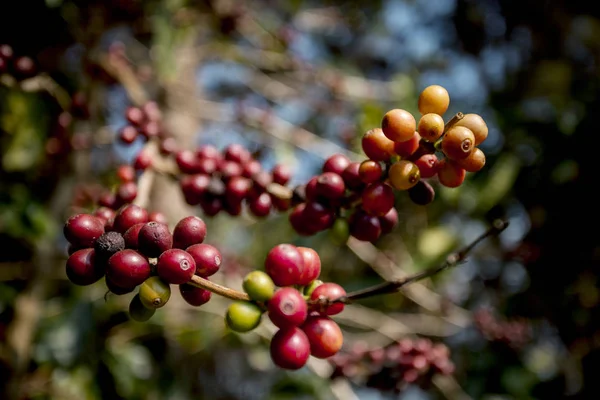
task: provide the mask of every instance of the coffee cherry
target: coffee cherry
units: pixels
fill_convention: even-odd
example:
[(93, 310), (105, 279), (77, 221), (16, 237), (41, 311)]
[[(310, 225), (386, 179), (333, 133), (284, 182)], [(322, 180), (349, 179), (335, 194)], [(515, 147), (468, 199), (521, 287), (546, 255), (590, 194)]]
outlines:
[(279, 244), (271, 249), (267, 255), (265, 262), (265, 271), (273, 280), (276, 285), (281, 287), (295, 285), (300, 280), (304, 270), (304, 263), (303, 258), (297, 247), (291, 244)]
[[(314, 289), (310, 296), (311, 301), (317, 301), (325, 299), (330, 300), (335, 300), (346, 295), (346, 291), (339, 285), (335, 283), (328, 282), (320, 285)], [(344, 308), (344, 303), (335, 303), (330, 305), (320, 305), (318, 304), (311, 306), (311, 310), (317, 311), (323, 315), (335, 315), (341, 313)]]
[(434, 142), (439, 139), (442, 135), (444, 131), (445, 125), (444, 121), (441, 115), (436, 113), (429, 113), (423, 115), (420, 119), (417, 127), (417, 131), (423, 139), (429, 142)]
[(222, 262), (222, 256), (218, 249), (211, 245), (202, 243), (193, 245), (187, 248), (186, 251), (191, 255), (195, 262), (196, 267), (195, 274), (196, 274), (202, 277), (207, 277), (216, 273), (219, 269)]
[(162, 308), (168, 301), (170, 299), (171, 293), (170, 285), (156, 276), (152, 276), (147, 279), (140, 285), (139, 292), (139, 296), (142, 303), (146, 308)]
[(403, 142), (396, 142), (394, 145), (394, 150), (396, 154), (402, 158), (406, 158), (414, 154), (419, 148), (421, 137), (419, 133), (415, 131), (411, 138)]
[(193, 174), (197, 172), (197, 159), (196, 155), (193, 151), (189, 150), (181, 150), (175, 153), (175, 160), (178, 167), (181, 172), (185, 174)]
[(430, 113), (439, 114), (441, 117), (446, 112), (449, 106), (450, 100), (449, 94), (445, 88), (439, 85), (432, 85), (425, 88), (421, 93), (418, 99), (418, 106), (419, 112), (423, 115)]
[(118, 179), (122, 182), (131, 182), (135, 181), (136, 177), (136, 173), (134, 168), (132, 166), (128, 165), (120, 165), (117, 170), (116, 174)]
[(69, 218), (64, 226), (63, 231), (65, 238), (72, 244), (80, 248), (93, 247), (94, 241), (104, 233), (104, 222), (100, 219), (90, 214), (77, 214)]
[(318, 254), (314, 249), (307, 247), (296, 247), (302, 256), (304, 265), (303, 272), (299, 281), (298, 282), (299, 285), (307, 285), (309, 284), (319, 277), (321, 270), (321, 262), (320, 258)]
[(166, 250), (171, 249), (173, 241), (173, 238), (167, 225), (156, 222), (148, 222), (142, 226), (138, 234), (138, 248), (141, 253), (148, 257), (154, 258), (159, 256)]
[(416, 122), (414, 116), (408, 111), (401, 109), (394, 109), (389, 111), (384, 115), (381, 126), (382, 126), (382, 130), (386, 137), (395, 142), (403, 142), (411, 139), (416, 129)]
[(191, 285), (186, 283), (179, 285), (180, 294), (185, 301), (189, 304), (197, 307), (202, 305), (206, 303), (211, 299), (212, 293), (208, 290)]
[(283, 164), (278, 164), (273, 167), (271, 174), (272, 176), (272, 181), (281, 185), (286, 185), (290, 181), (292, 173), (289, 167)]
[(305, 365), (310, 355), (310, 344), (307, 336), (299, 327), (288, 327), (279, 330), (272, 338), (270, 346), (270, 354), (274, 364), (281, 368), (291, 370), (295, 370), (299, 369)]
[(136, 288), (136, 286), (126, 288), (122, 288), (116, 285), (111, 281), (107, 275), (105, 275), (105, 284), (109, 292), (116, 295), (124, 295), (133, 292)]
[(434, 200), (435, 196), (435, 191), (429, 183), (425, 181), (419, 181), (416, 185), (408, 190), (409, 197), (415, 204), (420, 205), (426, 205), (430, 203)]
[(262, 271), (256, 270), (249, 273), (244, 277), (242, 287), (252, 300), (259, 302), (265, 302), (271, 299), (275, 291), (275, 285), (270, 276)]
[(488, 129), (487, 125), (482, 117), (477, 114), (472, 113), (468, 114), (465, 114), (463, 118), (457, 122), (454, 126), (461, 126), (465, 127), (469, 129), (473, 132), (475, 139), (475, 146), (477, 146), (487, 139), (488, 133)]
[(119, 130), (118, 137), (120, 141), (126, 144), (129, 144), (133, 143), (136, 139), (138, 135), (138, 131), (134, 126), (128, 125)]
[(196, 174), (192, 175), (187, 175), (183, 177), (180, 181), (180, 186), (186, 202), (191, 205), (196, 205), (200, 204), (208, 190), (210, 185), (210, 180), (209, 176), (202, 174)]
[(111, 209), (107, 207), (100, 207), (94, 211), (93, 215), (99, 218), (104, 221), (105, 227), (105, 231), (107, 231), (106, 227), (107, 223), (108, 223), (112, 224), (115, 214), (114, 210)]
[(248, 162), (252, 157), (250, 152), (242, 145), (237, 143), (234, 143), (227, 146), (224, 150), (224, 159), (235, 162), (239, 164), (244, 164)]
[(385, 183), (377, 182), (368, 185), (363, 191), (361, 196), (362, 202), (362, 209), (369, 214), (378, 216), (382, 216), (388, 213), (390, 209), (394, 206), (395, 197), (392, 187)]
[[(397, 225), (399, 220), (398, 212), (395, 208), (391, 208), (384, 216), (379, 217), (380, 224), (381, 228), (381, 234), (387, 234), (393, 231)], [(410, 195), (410, 189), (409, 192)]]
[(309, 201), (305, 203), (305, 207), (303, 213), (303, 218), (307, 218), (305, 222), (311, 231), (317, 232), (330, 228), (335, 219), (335, 209), (328, 207), (317, 201)]
[(196, 156), (201, 159), (208, 159), (219, 160), (222, 158), (221, 154), (217, 148), (215, 146), (207, 144), (204, 144), (197, 148), (196, 152)]
[(129, 307), (129, 315), (131, 319), (140, 322), (145, 322), (149, 320), (155, 313), (155, 308), (148, 308), (144, 306), (140, 298), (140, 294), (136, 294), (130, 302)]
[(308, 307), (301, 293), (297, 290), (291, 287), (285, 287), (277, 290), (273, 296), (268, 302), (268, 314), (271, 321), (277, 326), (281, 328), (289, 326), (299, 326), (306, 320), (308, 313)]
[(136, 224), (141, 223), (146, 223), (148, 220), (148, 212), (144, 209), (134, 204), (127, 204), (120, 209), (115, 216), (113, 228), (116, 231), (123, 234), (131, 227)]
[(22, 56), (15, 59), (13, 63), (13, 76), (18, 80), (22, 80), (27, 79), (33, 77), (36, 73), (36, 65), (33, 59), (26, 56)]
[(366, 132), (363, 137), (361, 142), (363, 151), (369, 159), (376, 161), (387, 161), (390, 157), (394, 155), (394, 142), (384, 135), (382, 128), (375, 128)]
[(421, 178), (430, 178), (436, 175), (438, 167), (438, 157), (434, 154), (425, 154), (420, 157), (413, 162), (419, 169), (420, 174)]
[(206, 236), (207, 231), (205, 222), (200, 218), (196, 216), (189, 216), (180, 220), (175, 227), (173, 231), (173, 247), (183, 249), (203, 242)]
[(481, 149), (475, 148), (471, 154), (467, 157), (463, 159), (457, 160), (455, 162), (457, 165), (464, 169), (468, 172), (476, 172), (482, 169), (485, 165), (486, 159), (485, 155)]
[(350, 159), (346, 156), (342, 154), (338, 153), (331, 156), (325, 161), (323, 165), (322, 172), (332, 172), (342, 176), (343, 171), (347, 168), (350, 163)]
[(119, 251), (123, 250), (125, 247), (125, 241), (122, 235), (117, 232), (106, 232), (97, 239), (94, 244), (94, 248), (96, 256), (101, 260), (106, 261), (114, 254)]
[(129, 228), (123, 235), (124, 240), (126, 248), (137, 250), (139, 246), (139, 233), (141, 229), (145, 226), (145, 223), (138, 223)]
[(469, 156), (472, 152), (475, 146), (475, 138), (473, 132), (468, 128), (461, 126), (454, 126), (446, 132), (442, 140), (442, 151), (448, 158), (454, 160), (463, 159)]
[(372, 242), (378, 239), (381, 234), (381, 225), (377, 216), (371, 215), (361, 210), (357, 210), (350, 218), (349, 225), (350, 234), (358, 240)]
[(351, 190), (355, 190), (357, 191), (361, 189), (364, 185), (364, 184), (360, 175), (360, 167), (363, 163), (355, 162), (351, 162), (347, 167), (342, 173), (342, 177), (344, 181), (347, 188)]
[(171, 249), (165, 251), (159, 256), (156, 267), (156, 271), (159, 277), (170, 284), (180, 284), (189, 282), (196, 271), (196, 264), (192, 255), (181, 249)]
[(448, 159), (444, 159), (439, 162), (438, 167), (438, 177), (440, 184), (447, 187), (454, 188), (459, 187), (463, 183), (466, 176), (466, 170), (455, 163)]
[(135, 159), (133, 164), (133, 168), (137, 171), (143, 171), (152, 166), (153, 161), (153, 157), (151, 153), (148, 151), (144, 149), (142, 149), (137, 155)]
[(148, 219), (149, 222), (157, 222), (159, 223), (168, 225), (168, 220), (166, 216), (162, 213), (157, 211), (154, 211), (149, 214)]
[(345, 190), (345, 185), (344, 181), (341, 176), (333, 172), (324, 172), (317, 178), (316, 187), (317, 195), (329, 199), (337, 199), (341, 198), (344, 194)]
[(330, 318), (321, 316), (310, 316), (301, 327), (310, 342), (311, 355), (322, 359), (330, 357), (337, 353), (341, 348), (343, 344), (343, 334), (338, 324)]
[(314, 234), (320, 230), (315, 229), (314, 225), (306, 217), (304, 213), (307, 203), (301, 203), (293, 208), (289, 215), (289, 221), (293, 229), (300, 235), (305, 236), (309, 236)]
[(383, 170), (379, 162), (371, 160), (364, 160), (359, 167), (358, 173), (360, 180), (364, 183), (370, 183), (377, 182), (382, 178)]
[(151, 275), (151, 268), (147, 259), (135, 250), (125, 249), (114, 254), (109, 259), (106, 273), (111, 282), (122, 288), (132, 288), (141, 284)]
[(252, 214), (257, 217), (266, 217), (270, 212), (272, 204), (271, 196), (265, 192), (248, 202), (248, 206)]
[(259, 306), (253, 303), (244, 301), (236, 301), (231, 303), (227, 310), (225, 318), (226, 324), (231, 330), (242, 333), (248, 332), (256, 328), (260, 324), (263, 313)]
[(418, 167), (413, 163), (407, 160), (400, 160), (395, 163), (390, 167), (389, 174), (389, 178), (391, 185), (395, 188), (399, 190), (405, 190), (409, 189), (415, 185), (420, 179), (420, 171)]
[(137, 183), (133, 182), (126, 182), (121, 184), (117, 187), (116, 198), (117, 202), (121, 204), (130, 203), (136, 199), (138, 191)]
[(125, 116), (128, 122), (132, 124), (133, 125), (140, 126), (144, 120), (145, 116), (143, 112), (140, 108), (136, 107), (128, 107), (125, 112)]
[(94, 249), (87, 248), (85, 249), (77, 250), (67, 259), (66, 266), (66, 274), (69, 280), (76, 285), (83, 286), (91, 285), (101, 279), (104, 275), (105, 271), (103, 263), (97, 262)]

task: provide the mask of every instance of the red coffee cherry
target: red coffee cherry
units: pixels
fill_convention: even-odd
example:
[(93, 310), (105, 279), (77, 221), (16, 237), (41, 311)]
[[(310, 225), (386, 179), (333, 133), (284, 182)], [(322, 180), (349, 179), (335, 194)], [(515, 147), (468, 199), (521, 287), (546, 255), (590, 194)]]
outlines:
[(390, 209), (394, 206), (395, 199), (392, 187), (385, 183), (377, 182), (368, 185), (362, 192), (362, 209), (369, 214), (378, 216), (382, 216), (388, 213)]
[[(346, 295), (346, 291), (338, 284), (329, 282), (330, 283), (324, 283), (316, 287), (311, 294), (310, 299), (313, 301), (317, 301), (321, 299), (335, 300)], [(338, 314), (344, 310), (344, 303), (335, 303), (328, 306), (313, 305), (311, 308), (323, 315), (333, 315)]]
[(394, 150), (397, 155), (403, 158), (408, 157), (412, 155), (418, 150), (421, 138), (420, 134), (415, 131), (412, 137), (406, 141), (402, 142), (396, 142), (394, 146)]
[(186, 250), (194, 259), (196, 267), (195, 274), (205, 278), (214, 274), (219, 270), (222, 262), (222, 256), (218, 249), (208, 244), (203, 243), (201, 244), (196, 244), (189, 247)]
[(272, 206), (272, 202), (271, 197), (268, 193), (265, 192), (248, 202), (248, 206), (252, 214), (257, 217), (266, 217), (270, 212)]
[(281, 185), (286, 185), (290, 181), (292, 173), (289, 167), (283, 164), (278, 164), (273, 167), (271, 174), (272, 176), (272, 181)]
[(244, 164), (250, 161), (252, 156), (250, 152), (242, 144), (234, 143), (227, 146), (224, 151), (224, 157), (226, 160), (233, 161), (240, 164)]
[(95, 261), (95, 251), (89, 247), (85, 249), (77, 250), (67, 259), (66, 266), (66, 275), (71, 282), (77, 285), (84, 286), (93, 284), (103, 277), (105, 272), (104, 264)]
[(382, 130), (386, 137), (395, 142), (404, 142), (410, 140), (416, 130), (416, 121), (413, 115), (409, 112), (403, 109), (392, 109), (385, 114), (382, 120), (381, 127), (382, 125)]
[(151, 268), (147, 259), (135, 250), (126, 249), (116, 253), (109, 258), (106, 272), (109, 280), (115, 285), (122, 288), (131, 288), (141, 284), (151, 275)]
[(120, 184), (117, 188), (116, 197), (116, 201), (120, 204), (130, 203), (134, 201), (137, 196), (138, 188), (136, 182), (127, 182)]
[(176, 225), (173, 231), (173, 248), (185, 249), (193, 245), (198, 244), (203, 242), (207, 233), (206, 223), (200, 218), (196, 216), (189, 216), (180, 220)]
[(132, 166), (128, 165), (120, 165), (117, 170), (116, 174), (118, 179), (122, 182), (131, 182), (135, 181), (136, 177), (136, 172), (134, 168)]
[(173, 243), (173, 238), (167, 225), (156, 222), (148, 222), (142, 226), (138, 234), (138, 248), (141, 253), (148, 257), (154, 258), (159, 256), (165, 251), (171, 248)]
[(105, 284), (109, 292), (114, 294), (117, 295), (124, 295), (133, 292), (136, 288), (136, 286), (126, 288), (122, 288), (118, 286), (111, 281), (107, 275), (105, 275)]
[(308, 313), (308, 307), (301, 293), (297, 290), (291, 287), (285, 287), (277, 290), (268, 302), (269, 317), (274, 324), (281, 328), (289, 326), (299, 326), (306, 320)]
[(130, 144), (134, 142), (138, 135), (138, 131), (134, 126), (128, 125), (124, 127), (119, 131), (118, 136), (120, 140), (121, 141), (126, 144)]
[(454, 188), (461, 186), (466, 176), (466, 170), (455, 163), (448, 159), (444, 159), (439, 162), (438, 167), (438, 177), (440, 184), (447, 187)]
[(300, 280), (304, 270), (304, 263), (302, 255), (294, 245), (290, 244), (279, 244), (271, 249), (267, 255), (265, 262), (265, 270), (273, 280), (276, 285), (282, 287), (297, 284)]
[(382, 129), (378, 128), (374, 128), (365, 133), (362, 139), (362, 148), (367, 157), (375, 161), (385, 161), (389, 160), (391, 156), (395, 155), (394, 150), (394, 142), (384, 135)]
[(90, 214), (77, 214), (69, 218), (64, 226), (63, 231), (65, 238), (73, 245), (80, 248), (93, 247), (94, 241), (104, 233), (104, 221)]
[(145, 118), (145, 116), (143, 112), (140, 108), (136, 107), (128, 107), (125, 112), (125, 116), (128, 121), (129, 122), (134, 125), (139, 126), (141, 125)]
[(361, 210), (357, 210), (350, 218), (349, 225), (350, 234), (357, 239), (363, 241), (369, 241), (371, 242), (377, 240), (381, 234), (381, 225), (377, 216), (367, 214), (367, 213)]
[(341, 198), (345, 192), (345, 185), (344, 181), (341, 176), (333, 172), (324, 172), (317, 178), (316, 187), (317, 195), (329, 199), (333, 199), (333, 200)]
[(277, 366), (284, 369), (293, 370), (299, 369), (305, 365), (310, 355), (310, 344), (307, 336), (299, 327), (289, 327), (279, 330), (273, 337), (270, 346), (270, 354), (273, 361)]
[(349, 189), (359, 191), (364, 185), (364, 184), (360, 175), (360, 170), (361, 162), (351, 162), (347, 167), (342, 173), (342, 177), (344, 181), (347, 188)]
[(437, 174), (438, 166), (438, 157), (434, 154), (425, 154), (420, 157), (413, 162), (419, 169), (421, 178), (431, 178)]
[(307, 285), (319, 277), (321, 270), (321, 262), (320, 258), (318, 254), (314, 249), (306, 247), (296, 247), (302, 256), (304, 264), (304, 268), (303, 273), (298, 284), (301, 285)]
[(338, 324), (330, 318), (321, 316), (310, 316), (300, 328), (305, 332), (310, 343), (311, 353), (312, 356), (323, 359), (330, 357), (337, 353), (341, 348), (343, 344), (343, 334)]
[(180, 293), (183, 299), (189, 304), (193, 306), (200, 306), (208, 302), (211, 298), (212, 294), (210, 291), (194, 286), (190, 284), (184, 283), (179, 286)]
[(127, 204), (120, 209), (115, 216), (113, 228), (116, 231), (120, 233), (125, 233), (129, 228), (138, 223), (143, 223), (148, 222), (148, 212), (144, 209), (134, 204)]
[(322, 170), (324, 172), (332, 172), (342, 176), (344, 170), (347, 168), (351, 161), (348, 157), (342, 154), (338, 153), (329, 157), (324, 163)]
[(166, 216), (162, 213), (157, 211), (154, 211), (149, 214), (148, 219), (150, 222), (152, 221), (168, 225), (168, 220)]
[(129, 228), (123, 235), (125, 243), (125, 247), (131, 249), (137, 250), (139, 246), (139, 233), (141, 229), (146, 223), (138, 223)]
[(111, 224), (114, 219), (115, 213), (115, 211), (107, 207), (100, 207), (94, 211), (93, 215), (99, 218), (104, 221), (105, 227), (105, 232), (106, 230), (106, 224), (110, 222)]
[(181, 284), (189, 282), (196, 270), (196, 264), (193, 257), (185, 251), (180, 249), (171, 249), (164, 252), (159, 256), (156, 268), (157, 275), (166, 282), (173, 284)]
[[(381, 228), (381, 234), (387, 234), (393, 231), (398, 224), (399, 220), (398, 212), (395, 208), (391, 208), (384, 216), (379, 217), (380, 224)], [(410, 189), (409, 192), (410, 195)]]

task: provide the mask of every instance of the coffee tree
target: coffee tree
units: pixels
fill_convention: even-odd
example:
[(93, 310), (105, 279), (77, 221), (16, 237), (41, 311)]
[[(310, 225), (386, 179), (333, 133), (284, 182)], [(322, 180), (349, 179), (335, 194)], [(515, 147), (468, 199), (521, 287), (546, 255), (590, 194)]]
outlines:
[[(266, 29), (253, 9), (218, 2), (205, 6), (152, 2), (148, 5), (121, 3), (118, 16), (142, 25), (106, 46), (106, 32), (87, 32), (76, 74), (70, 75), (37, 54), (21, 54), (18, 45), (8, 42), (0, 46), (0, 70), (3, 86), (14, 98), (24, 94), (43, 97), (49, 104), (51, 133), (44, 138), (43, 165), (60, 173), (63, 162), (77, 183), (68, 204), (60, 203), (64, 255), (57, 261), (72, 290), (102, 290), (104, 305), (117, 304), (132, 324), (162, 324), (176, 297), (195, 309), (205, 309), (217, 299), (225, 300), (210, 311), (219, 315), (225, 331), (243, 337), (258, 333), (274, 367), (296, 374), (306, 366), (337, 385), (332, 394), (343, 399), (342, 388), (369, 387), (396, 394), (416, 385), (427, 390), (432, 384), (448, 397), (457, 384), (451, 350), (436, 335), (418, 332), (404, 333), (383, 300), (402, 290), (417, 305), (443, 319), (466, 311), (439, 298), (430, 281), (467, 261), (474, 248), (485, 239), (498, 237), (508, 226), (508, 219), (495, 219), (463, 244), (443, 236), (430, 238), (432, 247), (439, 247), (418, 271), (402, 269), (385, 251), (409, 233), (409, 213), (424, 213), (436, 202), (439, 191), (449, 198), (486, 166), (485, 142), (490, 131), (481, 113), (464, 110), (450, 112), (453, 93), (436, 82), (407, 97), (392, 83), (353, 77), (341, 70), (320, 69), (294, 56), (293, 30), (283, 21)], [(275, 105), (303, 92), (297, 85), (325, 86), (328, 98), (313, 106), (332, 119), (329, 102), (347, 111), (358, 101), (380, 102), (337, 128), (338, 140), (291, 123), (274, 113)], [(210, 56), (237, 59), (257, 68), (247, 83), (260, 97), (230, 105), (202, 98), (193, 84), (202, 62), (210, 63)], [(501, 340), (514, 350), (532, 338), (527, 322), (495, 324), (490, 313), (479, 312), (473, 319), (488, 340)], [(344, 247), (381, 276), (378, 283), (371, 278), (348, 285), (332, 251)], [(234, 230), (266, 236), (268, 245), (257, 246), (259, 263), (239, 262)], [(207, 140), (198, 121), (217, 121), (242, 124), (256, 140), (250, 141), (226, 130), (218, 132), (219, 140)], [(321, 158), (318, 162), (279, 156), (276, 162), (266, 157), (273, 139)], [(349, 319), (372, 318), (394, 321), (392, 330), (362, 321), (366, 332), (359, 335), (342, 315), (351, 311)], [(221, 225), (236, 226), (224, 236), (211, 236)], [(150, 14), (156, 20), (149, 39), (146, 24)], [(95, 3), (83, 19), (108, 6)], [(293, 84), (271, 72), (291, 72)], [(361, 339), (372, 331), (386, 340)], [(397, 271), (386, 275), (385, 263)], [(409, 292), (414, 284), (421, 294)], [(198, 45), (198, 37), (210, 39)], [(359, 90), (350, 84), (359, 80)]]

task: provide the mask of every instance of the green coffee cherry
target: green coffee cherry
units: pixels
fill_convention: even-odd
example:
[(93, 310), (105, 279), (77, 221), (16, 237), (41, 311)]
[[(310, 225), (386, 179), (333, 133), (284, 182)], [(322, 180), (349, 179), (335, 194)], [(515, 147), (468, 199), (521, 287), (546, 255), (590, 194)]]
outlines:
[(132, 299), (129, 305), (129, 314), (131, 319), (140, 322), (145, 322), (149, 320), (153, 316), (155, 312), (154, 308), (150, 309), (145, 307), (141, 302), (139, 294), (136, 294)]
[(348, 221), (344, 218), (337, 218), (334, 223), (330, 231), (330, 236), (334, 243), (341, 245), (346, 243), (350, 235), (349, 225)]
[(256, 328), (261, 323), (262, 311), (260, 307), (254, 303), (243, 301), (236, 301), (230, 305), (226, 313), (226, 323), (228, 327), (234, 331), (242, 333), (250, 331)]
[(142, 303), (146, 308), (153, 309), (163, 307), (169, 299), (171, 295), (170, 285), (156, 276), (152, 276), (144, 281), (140, 286), (139, 292), (139, 296)]
[(324, 283), (320, 280), (314, 280), (304, 288), (304, 296), (309, 297), (310, 297), (315, 288), (319, 286)]
[(273, 296), (275, 289), (275, 284), (269, 275), (265, 272), (256, 270), (246, 275), (243, 281), (243, 288), (252, 300), (261, 302), (268, 301)]

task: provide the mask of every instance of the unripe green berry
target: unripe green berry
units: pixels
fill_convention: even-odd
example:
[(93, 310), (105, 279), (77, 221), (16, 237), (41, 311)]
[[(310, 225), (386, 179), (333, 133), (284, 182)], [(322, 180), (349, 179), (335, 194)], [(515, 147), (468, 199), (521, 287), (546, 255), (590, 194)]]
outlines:
[(145, 307), (141, 302), (139, 294), (136, 294), (132, 299), (129, 305), (129, 314), (131, 319), (140, 322), (145, 322), (149, 320), (153, 316), (155, 312), (154, 308), (150, 309)]
[(316, 288), (322, 284), (323, 284), (323, 281), (317, 279), (317, 280), (312, 281), (311, 283), (304, 288), (304, 296), (309, 297), (310, 297), (312, 293)]
[(234, 331), (242, 333), (250, 331), (254, 329), (260, 324), (263, 312), (259, 306), (253, 303), (245, 301), (236, 301), (230, 305), (226, 313), (226, 323), (228, 327)]
[(170, 285), (162, 280), (157, 276), (152, 276), (144, 281), (140, 286), (139, 293), (140, 300), (145, 307), (150, 309), (163, 307), (167, 302), (170, 299), (171, 293)]
[(256, 270), (246, 275), (243, 281), (243, 288), (252, 300), (261, 302), (268, 301), (273, 296), (275, 289), (275, 284), (269, 275), (262, 271)]

